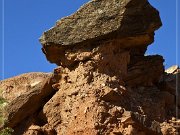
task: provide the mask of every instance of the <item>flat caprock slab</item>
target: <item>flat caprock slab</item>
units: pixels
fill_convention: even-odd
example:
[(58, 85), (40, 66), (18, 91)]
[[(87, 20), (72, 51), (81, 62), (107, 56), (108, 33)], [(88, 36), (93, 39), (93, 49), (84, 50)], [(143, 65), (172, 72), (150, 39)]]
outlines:
[(56, 46), (66, 48), (72, 46), (82, 45), (86, 45), (98, 43), (99, 45), (102, 41), (117, 40), (115, 39), (121, 40), (120, 45), (123, 41), (125, 43), (120, 46), (126, 48), (131, 48), (138, 45), (148, 46), (150, 44), (154, 41), (154, 31), (162, 25), (161, 20), (159, 16), (159, 12), (149, 4), (148, 0), (92, 0), (81, 7), (78, 11), (71, 15), (67, 17), (63, 18), (56, 22), (55, 26), (48, 30), (44, 32), (40, 39), (40, 41), (43, 46), (44, 53), (45, 53), (47, 58), (50, 62), (54, 62), (50, 56), (55, 50), (48, 47), (52, 47)]

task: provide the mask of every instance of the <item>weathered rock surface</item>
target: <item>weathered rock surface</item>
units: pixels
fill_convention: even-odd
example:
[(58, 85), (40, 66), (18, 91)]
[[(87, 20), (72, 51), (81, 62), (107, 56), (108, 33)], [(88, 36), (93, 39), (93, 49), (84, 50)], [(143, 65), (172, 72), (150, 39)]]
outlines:
[(51, 62), (56, 64), (61, 65), (61, 61), (63, 64), (65, 52), (64, 51), (69, 48), (72, 49), (72, 46), (87, 46), (85, 47), (91, 49), (96, 45), (100, 45), (105, 42), (108, 41), (112, 43), (114, 41), (122, 48), (131, 48), (136, 46), (145, 47), (154, 41), (154, 31), (161, 26), (161, 22), (158, 11), (149, 4), (147, 0), (93, 0), (83, 6), (75, 13), (58, 21), (55, 26), (48, 31), (44, 32), (40, 40), (43, 46), (43, 51), (46, 55), (47, 59)]
[[(159, 89), (163, 90), (161, 91), (166, 91), (170, 93), (175, 96), (178, 95), (180, 96), (180, 89), (179, 91), (180, 85), (180, 70), (178, 66), (176, 65), (177, 66), (173, 66), (169, 68), (165, 71), (166, 73), (163, 78), (163, 82), (162, 80), (161, 83), (159, 85)], [(180, 98), (176, 98), (177, 104), (179, 107), (180, 105)]]
[(7, 120), (5, 124), (6, 126), (14, 128), (21, 122), (25, 119), (29, 117), (34, 115), (38, 110), (40, 108), (47, 102), (47, 97), (52, 94), (54, 93), (52, 86), (53, 82), (52, 81), (52, 74), (48, 73), (39, 73), (33, 72), (35, 73), (29, 73), (18, 76), (8, 79), (1, 81), (0, 80), (0, 85), (2, 92), (0, 96), (1, 97), (2, 97), (7, 101), (8, 105), (4, 108), (5, 112), (4, 116)]
[(34, 87), (40, 84), (45, 80), (51, 77), (53, 75), (49, 73), (33, 72), (35, 73), (28, 73), (24, 74), (14, 77), (4, 80), (0, 81), (0, 87), (2, 91), (1, 93), (2, 97), (6, 99), (9, 102), (13, 101), (15, 99), (24, 93), (28, 92)]
[(151, 6), (147, 0), (92, 0), (79, 9), (77, 12), (70, 16), (59, 20), (54, 27), (44, 33), (40, 40), (43, 46), (42, 50), (45, 54), (48, 60), (59, 65), (54, 71), (52, 76), (46, 82), (45, 80), (30, 90), (24, 90), (22, 95), (13, 99), (7, 109), (8, 113), (9, 126), (15, 129), (15, 135), (96, 135), (175, 135), (180, 133), (180, 126), (178, 108), (180, 113), (180, 101), (177, 95), (180, 82), (176, 80), (179, 77), (180, 69), (176, 66), (165, 71), (163, 65), (164, 59), (161, 55), (143, 56), (146, 50), (148, 45), (153, 42), (154, 36), (154, 31), (160, 27), (161, 23), (158, 11)]
[[(175, 109), (176, 102), (175, 101), (175, 96), (167, 91), (164, 91), (155, 85), (147, 86), (139, 85), (135, 87), (128, 86), (124, 86), (123, 82), (116, 76), (109, 76), (109, 75), (100, 73), (92, 67), (91, 62), (83, 64), (80, 64), (75, 70), (70, 72), (69, 68), (64, 68), (60, 67), (55, 70), (55, 74), (61, 76), (59, 82), (53, 85), (54, 89), (59, 89), (56, 93), (44, 106), (41, 113), (36, 119), (40, 119), (44, 121), (42, 126), (32, 122), (28, 129), (24, 134), (38, 134), (59, 135), (63, 134), (68, 135), (91, 135), (98, 134), (102, 135), (107, 134), (139, 135), (139, 134), (146, 135), (160, 134), (167, 135), (175, 135), (179, 132), (180, 122), (173, 118), (176, 116)], [(158, 84), (167, 83), (166, 79), (162, 79), (164, 80)]]

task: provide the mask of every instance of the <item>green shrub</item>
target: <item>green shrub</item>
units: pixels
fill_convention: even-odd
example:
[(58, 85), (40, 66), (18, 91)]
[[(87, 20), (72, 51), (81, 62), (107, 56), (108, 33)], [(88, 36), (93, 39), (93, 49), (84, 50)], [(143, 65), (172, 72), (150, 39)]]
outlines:
[(1, 127), (4, 123), (4, 116), (3, 118), (4, 114), (4, 108), (7, 104), (6, 100), (1, 97), (0, 98), (0, 125)]
[[(3, 127), (6, 120), (5, 121), (4, 114), (4, 108), (7, 104), (7, 102), (4, 98), (0, 96), (0, 127)], [(11, 135), (13, 133), (13, 129), (12, 129), (8, 127), (4, 128), (0, 130), (0, 135)], [(1, 90), (0, 93), (1, 95)]]
[(13, 129), (6, 127), (8, 128), (5, 128), (0, 131), (0, 135), (11, 135), (13, 133)]

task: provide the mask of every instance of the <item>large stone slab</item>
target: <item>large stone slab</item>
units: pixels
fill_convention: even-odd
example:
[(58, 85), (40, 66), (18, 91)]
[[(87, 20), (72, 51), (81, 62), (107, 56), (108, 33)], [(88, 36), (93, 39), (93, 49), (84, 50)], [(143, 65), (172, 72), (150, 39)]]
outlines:
[(116, 40), (116, 44), (118, 43), (120, 47), (125, 48), (131, 48), (139, 46), (146, 46), (150, 44), (154, 41), (154, 31), (161, 26), (161, 22), (158, 11), (150, 5), (147, 0), (91, 0), (90, 2), (84, 5), (75, 13), (67, 17), (63, 18), (56, 22), (55, 26), (43, 33), (40, 39), (41, 44), (44, 45), (42, 49), (46, 56), (49, 61), (56, 64), (60, 65), (58, 57), (63, 57), (65, 54), (64, 50), (71, 48), (74, 46), (86, 46), (86, 48), (91, 48), (95, 45), (99, 45), (103, 42)]

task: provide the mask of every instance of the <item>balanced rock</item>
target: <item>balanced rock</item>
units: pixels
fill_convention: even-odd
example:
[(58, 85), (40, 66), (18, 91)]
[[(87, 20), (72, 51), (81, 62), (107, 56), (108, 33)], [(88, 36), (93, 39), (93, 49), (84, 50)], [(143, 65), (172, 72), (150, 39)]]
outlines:
[[(179, 125), (179, 121), (175, 119), (176, 113), (175, 108), (180, 109), (176, 102), (175, 85), (176, 80), (175, 75), (179, 74), (179, 68), (173, 68), (166, 73), (163, 64), (164, 60), (162, 56), (158, 55), (144, 56), (147, 46), (151, 44), (154, 40), (154, 32), (161, 26), (161, 22), (158, 11), (150, 5), (147, 0), (92, 0), (84, 5), (75, 13), (56, 22), (56, 25), (49, 30), (44, 32), (40, 40), (42, 44), (42, 49), (48, 60), (52, 63), (59, 65), (54, 71), (49, 81), (45, 81), (42, 85), (29, 90), (11, 102), (11, 106), (6, 110), (10, 112), (8, 116), (10, 121), (9, 126), (15, 129), (15, 134), (19, 135), (39, 135), (43, 134), (52, 135), (161, 135), (178, 134), (179, 130), (175, 124)], [(29, 106), (36, 103), (39, 105)], [(24, 113), (23, 118), (19, 117)]]
[(42, 43), (43, 47), (42, 49), (46, 56), (49, 61), (58, 65), (63, 65), (64, 59), (65, 51), (74, 47), (80, 47), (84, 46), (87, 48), (91, 49), (99, 45), (109, 42), (113, 44), (118, 44), (119, 47), (124, 48), (145, 47), (150, 44), (154, 41), (154, 31), (161, 26), (161, 22), (158, 11), (150, 5), (147, 0), (93, 0), (82, 6), (82, 7), (75, 13), (56, 22), (56, 25), (49, 30), (43, 33), (40, 39), (41, 44)]

